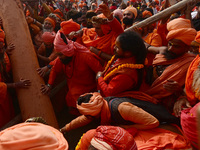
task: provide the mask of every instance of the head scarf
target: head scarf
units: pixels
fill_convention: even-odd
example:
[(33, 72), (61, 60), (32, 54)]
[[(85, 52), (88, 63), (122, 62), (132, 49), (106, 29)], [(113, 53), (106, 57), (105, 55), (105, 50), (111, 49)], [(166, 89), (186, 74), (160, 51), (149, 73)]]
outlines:
[(75, 22), (71, 19), (70, 20), (61, 22), (61, 32), (65, 34), (66, 35), (70, 34), (69, 33), (73, 31), (77, 31), (80, 30), (80, 25)]
[(121, 9), (117, 9), (113, 11), (114, 16), (118, 16), (120, 20), (123, 18), (123, 11)]
[(137, 150), (137, 147), (133, 137), (129, 132), (125, 130), (120, 127), (110, 126), (99, 126), (96, 130), (96, 132), (94, 136), (91, 141), (91, 145), (98, 149), (105, 150)]
[(83, 7), (83, 3), (81, 3), (78, 5), (81, 9)]
[(100, 114), (103, 104), (103, 97), (99, 94), (101, 93), (95, 92), (94, 93), (90, 93), (88, 94), (93, 94), (93, 96), (91, 97), (89, 102), (87, 103), (81, 103), (81, 105), (78, 105), (77, 103), (77, 108), (81, 114), (85, 115), (96, 116), (99, 114)]
[(142, 17), (143, 18), (145, 18), (147, 15), (152, 16), (152, 13), (150, 11), (146, 10), (144, 12), (143, 10)]
[(8, 128), (0, 132), (0, 138), (1, 140), (0, 145), (0, 149), (3, 150), (15, 149), (22, 150), (28, 149), (49, 150), (68, 150), (68, 144), (66, 140), (60, 132), (56, 129), (50, 126), (39, 123), (22, 123)]
[(0, 41), (3, 42), (4, 42), (5, 37), (5, 33), (1, 28), (0, 31)]
[(137, 16), (137, 9), (135, 7), (129, 6), (122, 12), (124, 12), (129, 11), (133, 13), (135, 17), (134, 20)]
[(180, 40), (185, 43), (185, 44), (190, 45), (193, 40), (194, 40), (196, 35), (196, 30), (192, 28), (191, 29), (191, 24), (190, 20), (181, 18), (176, 18), (178, 19), (175, 19), (171, 21), (167, 24), (167, 28), (169, 32), (167, 35), (166, 39), (168, 40), (168, 41), (172, 39), (176, 39)]
[(42, 38), (45, 43), (53, 43), (54, 40), (56, 35), (55, 32), (45, 32), (42, 34)]
[(54, 48), (56, 52), (60, 52), (64, 55), (70, 57), (74, 55), (75, 51), (84, 52), (89, 52), (89, 50), (84, 46), (76, 42), (74, 42), (70, 40), (66, 37), (67, 42), (68, 44), (65, 43), (61, 37), (61, 35), (60, 31), (58, 31), (54, 40)]
[(49, 17), (47, 17), (44, 21), (44, 22), (47, 21), (51, 23), (53, 27), (54, 28), (55, 28), (56, 22), (53, 18)]

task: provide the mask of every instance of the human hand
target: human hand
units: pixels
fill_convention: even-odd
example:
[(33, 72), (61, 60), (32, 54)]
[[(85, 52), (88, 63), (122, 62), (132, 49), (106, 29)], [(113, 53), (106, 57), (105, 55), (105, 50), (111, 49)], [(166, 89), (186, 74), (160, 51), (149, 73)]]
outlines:
[(38, 74), (42, 77), (46, 76), (45, 75), (49, 70), (50, 69), (46, 66), (45, 66), (41, 68), (38, 68), (37, 70)]
[(40, 90), (42, 94), (49, 94), (51, 89), (51, 86), (46, 85), (42, 84)]
[(15, 49), (15, 45), (12, 43), (11, 43), (7, 46), (6, 53), (9, 55), (13, 54), (11, 53), (13, 49), (14, 50)]
[(15, 83), (15, 88), (27, 88), (31, 85), (31, 81), (30, 80), (21, 78), (20, 81)]
[(181, 111), (181, 110), (186, 109), (191, 107), (191, 106), (186, 97), (184, 97), (175, 102), (173, 109), (173, 111), (176, 117), (180, 117)]
[(167, 82), (163, 84), (163, 88), (164, 88), (168, 91), (172, 93), (174, 93), (182, 90), (182, 88), (177, 81), (172, 80), (174, 79), (171, 79), (167, 80)]
[(29, 24), (34, 22), (34, 19), (32, 17), (28, 16), (26, 18), (27, 23)]
[(67, 131), (65, 127), (65, 126), (59, 130), (61, 131), (60, 132), (63, 134), (65, 134)]
[(99, 6), (98, 10), (101, 11), (104, 15), (104, 16), (108, 18), (108, 20), (112, 20), (113, 18), (113, 12), (112, 14), (109, 8), (105, 3), (101, 3)]

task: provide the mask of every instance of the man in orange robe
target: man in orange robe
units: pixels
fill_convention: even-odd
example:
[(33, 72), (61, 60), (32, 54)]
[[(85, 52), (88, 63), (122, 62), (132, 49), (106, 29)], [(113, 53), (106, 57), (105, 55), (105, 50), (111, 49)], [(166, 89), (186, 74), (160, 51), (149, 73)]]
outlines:
[[(97, 72), (102, 70), (102, 67), (96, 57), (94, 57), (92, 53), (85, 47), (78, 43), (74, 42), (70, 40), (62, 33), (64, 31), (60, 30), (57, 34), (54, 41), (54, 47), (57, 52), (58, 52), (59, 58), (57, 58), (49, 76), (48, 87), (47, 85), (43, 85), (42, 90), (43, 93), (47, 93), (50, 89), (49, 85), (53, 85), (55, 79), (58, 73), (65, 73), (67, 81), (68, 91), (66, 97), (67, 106), (70, 107), (76, 108), (76, 102), (79, 96), (84, 93), (89, 92), (96, 91), (96, 81), (95, 77)], [(70, 31), (70, 27), (74, 26), (78, 23), (72, 22), (74, 21), (69, 20), (68, 23), (66, 21), (66, 25)]]
[(192, 26), (190, 20), (179, 18), (171, 21), (167, 24), (167, 28), (169, 32), (167, 36), (168, 44), (168, 49), (163, 52), (164, 51), (159, 51), (159, 54), (157, 54), (153, 62), (154, 70), (154, 77), (155, 81), (152, 84), (150, 88), (145, 93), (157, 99), (165, 105), (169, 105), (169, 110), (172, 111), (174, 103), (176, 100), (180, 95), (183, 89), (185, 82), (186, 73), (189, 66), (193, 59), (194, 59), (195, 55), (188, 53), (187, 53), (190, 47), (191, 42), (193, 41), (196, 35), (196, 30), (190, 27)]

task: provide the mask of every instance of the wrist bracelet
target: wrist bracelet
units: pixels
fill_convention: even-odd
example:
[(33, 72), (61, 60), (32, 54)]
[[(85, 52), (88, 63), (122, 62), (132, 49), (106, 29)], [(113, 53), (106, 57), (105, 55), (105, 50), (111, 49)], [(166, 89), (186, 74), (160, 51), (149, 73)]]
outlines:
[(47, 68), (51, 69), (52, 66), (49, 64), (48, 63)]

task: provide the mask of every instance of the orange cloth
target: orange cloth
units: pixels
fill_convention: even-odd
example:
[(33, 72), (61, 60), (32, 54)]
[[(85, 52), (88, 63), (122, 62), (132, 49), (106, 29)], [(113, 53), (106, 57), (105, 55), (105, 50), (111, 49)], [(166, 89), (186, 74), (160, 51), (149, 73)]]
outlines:
[(1, 28), (0, 30), (0, 41), (3, 42), (4, 42), (5, 36), (5, 34), (3, 30)]
[(134, 139), (137, 145), (138, 149), (139, 150), (151, 150), (176, 149), (187, 149), (191, 148), (190, 144), (187, 139), (183, 136), (179, 134), (163, 129), (159, 128), (153, 128), (155, 129), (147, 130), (138, 130), (137, 134), (134, 137)]
[(129, 6), (122, 12), (129, 11), (131, 11), (134, 15), (135, 17), (134, 20), (137, 16), (137, 9), (135, 7)]
[(185, 89), (188, 101), (189, 101), (191, 105), (194, 105), (196, 102), (198, 98), (196, 96), (195, 98), (195, 93), (192, 89), (193, 77), (194, 73), (199, 66), (200, 60), (200, 58), (198, 54), (196, 57), (191, 63), (188, 69), (185, 82)]
[(61, 25), (61, 30), (60, 31), (64, 33), (66, 35), (67, 35), (71, 32), (73, 31), (77, 31), (80, 30), (80, 25), (75, 22), (71, 19), (70, 20), (61, 22), (60, 27)]
[(200, 43), (200, 31), (198, 31), (196, 36), (194, 40), (195, 41), (198, 43)]
[(0, 145), (0, 149), (3, 150), (14, 149), (23, 150), (27, 149), (42, 150), (68, 150), (68, 144), (61, 132), (60, 132), (56, 129), (50, 126), (39, 123), (22, 123), (8, 128), (0, 132), (0, 138), (1, 140)]
[[(120, 127), (110, 126), (99, 126), (98, 128), (97, 126), (96, 132), (94, 136), (91, 141), (91, 145), (98, 149), (105, 150), (109, 149), (116, 150), (120, 150), (118, 149), (125, 150), (137, 150), (137, 147), (132, 135), (128, 132)], [(105, 148), (106, 147), (108, 148)]]
[(181, 18), (176, 18), (178, 19), (175, 19), (171, 21), (167, 24), (167, 28), (169, 32), (166, 37), (168, 41), (172, 39), (178, 39), (184, 42), (185, 44), (190, 45), (191, 43), (195, 38), (196, 34), (197, 34), (195, 29), (191, 28), (191, 24), (190, 20)]
[(145, 10), (144, 12), (143, 10), (142, 17), (142, 18), (146, 18), (148, 15), (148, 17), (152, 16), (152, 13), (149, 11)]
[(167, 41), (166, 37), (168, 33), (167, 27), (167, 23), (163, 24), (159, 23), (157, 27), (157, 32), (160, 36), (162, 40), (162, 46), (167, 46), (168, 45), (168, 41)]
[(54, 39), (56, 35), (55, 32), (45, 32), (42, 34), (42, 38), (45, 43), (53, 43)]
[[(107, 24), (110, 26), (111, 30), (109, 33), (101, 37), (97, 37), (97, 35), (94, 28), (89, 29), (85, 28), (81, 29), (83, 30), (83, 34), (82, 39), (84, 45), (89, 48), (91, 46), (92, 46), (110, 55), (113, 55), (114, 53), (114, 49), (115, 41), (119, 34), (120, 34), (124, 31), (123, 30), (120, 23), (115, 19)], [(102, 25), (102, 27), (105, 27), (107, 25)]]
[(96, 129), (92, 129), (88, 131), (87, 131), (83, 136), (81, 140), (80, 146), (80, 150), (87, 150), (90, 145), (90, 143), (96, 132)]
[(52, 6), (48, 5), (48, 6), (52, 13), (53, 11), (54, 13), (54, 8)]
[(95, 93), (90, 93), (94, 95), (91, 97), (89, 102), (87, 103), (83, 103), (80, 105), (77, 104), (77, 108), (81, 114), (86, 115), (96, 116), (100, 113), (104, 102), (103, 102), (104, 100), (102, 96), (101, 97), (100, 93), (94, 92)]
[(167, 82), (167, 80), (171, 79), (178, 82), (180, 86), (183, 86), (185, 83), (185, 79), (187, 71), (188, 68), (190, 64), (195, 57), (195, 55), (193, 54), (187, 53), (175, 59), (170, 60), (166, 60), (166, 58), (161, 54), (157, 54), (153, 62), (153, 65), (169, 65), (159, 77), (154, 81), (149, 90), (145, 91), (142, 91), (149, 95), (159, 100), (168, 96), (172, 95), (174, 93), (169, 92), (163, 88), (163, 84)]
[(85, 93), (92, 92), (96, 91), (96, 74), (98, 71), (102, 71), (102, 67), (97, 58), (93, 56), (93, 54), (81, 51), (82, 50), (78, 51), (77, 47), (74, 48), (77, 48), (75, 51), (74, 56), (69, 64), (64, 65), (61, 61), (60, 59), (57, 59), (52, 69), (50, 74), (48, 83), (51, 85), (53, 84), (56, 77), (58, 73), (64, 72), (66, 76), (68, 88), (69, 90), (66, 96), (66, 101), (68, 106), (77, 108), (76, 107), (76, 102), (79, 96)]
[[(158, 47), (162, 46), (162, 39), (160, 35), (158, 34), (156, 28), (153, 32), (148, 34), (144, 39), (145, 42), (153, 46)], [(154, 57), (155, 59), (155, 54), (148, 52), (147, 55), (148, 64), (147, 64), (148, 66), (152, 65), (153, 61)]]
[(47, 21), (51, 23), (53, 27), (54, 28), (55, 28), (56, 22), (53, 18), (47, 17), (44, 21), (44, 22)]

